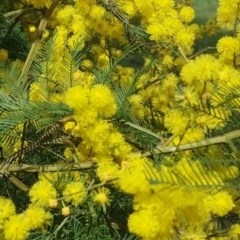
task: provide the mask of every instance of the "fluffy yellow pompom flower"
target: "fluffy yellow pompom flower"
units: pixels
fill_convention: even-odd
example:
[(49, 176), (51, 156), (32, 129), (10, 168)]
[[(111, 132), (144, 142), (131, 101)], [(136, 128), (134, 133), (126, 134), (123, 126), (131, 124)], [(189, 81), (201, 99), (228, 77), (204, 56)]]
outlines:
[(229, 238), (230, 236), (232, 240), (238, 240), (240, 235), (240, 224), (235, 224), (231, 226), (229, 233)]
[(233, 37), (229, 36), (225, 36), (220, 39), (217, 44), (217, 50), (221, 55), (223, 57), (229, 59), (233, 59), (234, 55), (234, 54), (239, 53), (240, 49), (240, 44), (239, 40)]
[(110, 201), (109, 197), (110, 193), (110, 190), (104, 187), (97, 189), (97, 191), (94, 191), (93, 194), (94, 198), (93, 196), (94, 203), (95, 202), (101, 205), (105, 213), (106, 209), (106, 206), (109, 206), (110, 205)]
[(134, 214), (131, 214), (128, 220), (128, 224), (129, 230), (137, 235), (142, 237), (145, 239), (154, 239), (154, 237), (158, 234), (159, 230), (160, 227), (161, 229), (161, 225), (157, 218), (157, 217), (153, 211), (146, 209), (132, 213)]
[(123, 12), (127, 13), (129, 17), (133, 17), (137, 12), (136, 6), (135, 5), (133, 1), (127, 1), (127, 4), (123, 4), (119, 5), (119, 7), (122, 11), (123, 9)]
[(131, 155), (129, 161), (123, 161), (122, 164), (121, 169), (118, 174), (117, 184), (119, 185), (120, 189), (127, 193), (132, 194), (136, 194), (141, 192), (145, 192), (149, 190), (149, 183), (144, 171), (145, 171), (146, 166), (150, 168), (154, 168), (153, 167), (148, 161), (146, 158), (142, 158), (140, 155), (136, 155), (138, 156), (131, 157)]
[(58, 20), (61, 24), (62, 25), (67, 27), (72, 23), (73, 19), (73, 15), (76, 14), (76, 9), (72, 6), (68, 5), (67, 4), (64, 8), (57, 13), (57, 18)]
[(165, 55), (163, 59), (163, 64), (170, 68), (171, 67), (174, 65), (174, 60), (172, 56), (170, 55)]
[(0, 197), (0, 229), (2, 229), (3, 225), (2, 225), (5, 220), (11, 216), (15, 214), (15, 206), (11, 200), (9, 199), (3, 198), (5, 197)]
[(57, 17), (58, 21), (60, 22), (62, 26), (64, 26), (78, 36), (81, 36), (85, 34), (85, 26), (83, 18), (76, 9), (72, 6), (66, 5), (63, 9), (58, 12)]
[(97, 169), (97, 174), (99, 178), (102, 182), (105, 182), (113, 180), (117, 175), (119, 166), (117, 165), (112, 162), (101, 162), (103, 163), (99, 163), (99, 167)]
[(87, 105), (84, 107), (82, 109), (80, 105), (79, 108), (77, 108), (75, 112), (74, 119), (76, 120), (77, 124), (77, 125), (74, 129), (73, 134), (80, 137), (82, 136), (78, 135), (82, 130), (83, 128), (90, 125), (90, 124), (94, 124), (97, 121), (98, 113), (95, 107), (91, 104), (92, 105)]
[(65, 103), (69, 105), (71, 107), (76, 111), (81, 111), (84, 107), (88, 106), (89, 102), (89, 90), (81, 86), (75, 86), (71, 88), (66, 92), (65, 99)]
[(187, 86), (182, 89), (182, 92), (177, 93), (175, 97), (177, 101), (181, 103), (181, 106), (185, 107), (190, 105), (191, 106), (197, 106), (199, 103), (200, 102), (198, 94), (193, 86)]
[(10, 217), (9, 220), (6, 221), (4, 225), (4, 232), (5, 240), (23, 240), (27, 239), (28, 236), (30, 231), (30, 226), (28, 222), (25, 219), (23, 214), (18, 214), (20, 215), (15, 215)]
[(104, 141), (108, 136), (109, 131), (110, 129), (110, 125), (107, 121), (103, 120), (99, 119), (101, 120), (96, 120), (94, 124), (90, 126), (86, 134), (89, 140), (95, 144), (100, 144), (100, 142)]
[(40, 229), (44, 227), (46, 225), (50, 225), (52, 219), (52, 215), (48, 212), (47, 212), (42, 208), (34, 205), (30, 205), (26, 211), (24, 213), (24, 217), (26, 221), (28, 221), (29, 226), (31, 229), (32, 230), (36, 229)]
[(193, 84), (195, 80), (196, 81), (204, 82), (209, 81), (216, 79), (219, 73), (220, 65), (219, 61), (211, 55), (206, 54), (206, 55), (203, 54), (198, 57), (194, 60), (190, 61), (182, 68), (181, 72), (181, 76), (182, 80), (188, 84)]
[(227, 214), (228, 212), (232, 210), (232, 208), (236, 205), (234, 205), (232, 197), (225, 191), (221, 191), (213, 195), (207, 197), (204, 202), (208, 210), (215, 214), (219, 216), (223, 216)]
[(83, 203), (86, 197), (87, 193), (86, 189), (82, 182), (78, 181), (79, 182), (72, 182), (66, 185), (66, 186), (63, 192), (64, 200), (67, 202), (73, 202), (71, 203), (75, 206), (77, 206), (82, 203)]
[(237, 16), (236, 15), (238, 7), (236, 4), (235, 8), (231, 3), (233, 2), (237, 3), (234, 1), (230, 1), (220, 0), (219, 3), (219, 7), (217, 10), (217, 21), (218, 25), (222, 28), (226, 28), (230, 30), (233, 30), (235, 21)]
[(55, 199), (57, 196), (57, 192), (56, 190), (51, 183), (45, 180), (40, 180), (33, 185), (29, 192), (29, 194), (31, 202), (43, 207), (49, 205), (49, 200), (51, 199)]
[[(225, 123), (224, 120), (218, 117), (213, 116), (208, 114), (203, 113), (200, 113), (196, 118), (195, 120), (197, 125), (200, 125), (198, 126), (210, 129), (215, 129), (223, 127)], [(226, 111), (224, 112), (221, 113), (226, 115), (229, 114)], [(219, 113), (220, 111), (222, 109), (219, 109)]]
[(89, 10), (90, 14), (89, 12), (91, 18), (97, 21), (97, 20), (100, 21), (103, 17), (106, 11), (105, 10), (103, 7), (96, 5), (92, 5), (90, 11)]
[(157, 1), (159, 0), (154, 0), (152, 4), (154, 4), (154, 6), (156, 9), (165, 10), (165, 9), (168, 10), (171, 8), (173, 8), (175, 3), (174, 2), (176, 1), (172, 0), (165, 0)]
[(177, 44), (181, 47), (187, 50), (188, 51), (190, 51), (192, 45), (193, 45), (195, 38), (194, 34), (190, 28), (183, 28), (179, 30), (174, 37), (176, 44)]
[(195, 76), (197, 67), (194, 61), (192, 60), (190, 60), (187, 64), (182, 67), (180, 75), (183, 81), (187, 84), (191, 85), (195, 80)]
[(188, 125), (189, 119), (182, 111), (175, 109), (171, 110), (166, 114), (166, 115), (164, 119), (165, 126), (167, 127), (172, 134), (176, 136), (184, 134), (186, 129)]
[(239, 71), (231, 66), (225, 65), (226, 66), (222, 67), (220, 71), (219, 70), (218, 81), (221, 83), (225, 85), (226, 84), (233, 85), (231, 86), (238, 85), (239, 83), (240, 75)]
[(107, 144), (105, 145), (109, 147), (108, 148), (109, 154), (111, 151), (111, 155), (115, 157), (124, 158), (125, 158), (127, 154), (131, 151), (131, 147), (125, 140), (122, 134), (114, 131), (108, 135), (107, 139), (104, 144)]
[(99, 114), (103, 114), (105, 117), (109, 117), (116, 113), (117, 107), (116, 103), (115, 102), (114, 96), (108, 86), (100, 84), (96, 84), (91, 90), (90, 101), (93, 106), (95, 106)]
[(147, 28), (147, 33), (150, 34), (150, 40), (155, 41), (159, 41), (161, 38), (163, 27), (161, 24), (157, 23), (154, 23), (150, 24)]
[(180, 11), (179, 16), (180, 20), (184, 23), (189, 23), (193, 20), (195, 15), (194, 13), (194, 9), (192, 7), (188, 6), (184, 6)]
[(5, 49), (0, 49), (0, 62), (3, 62), (7, 60), (8, 56), (8, 51)]

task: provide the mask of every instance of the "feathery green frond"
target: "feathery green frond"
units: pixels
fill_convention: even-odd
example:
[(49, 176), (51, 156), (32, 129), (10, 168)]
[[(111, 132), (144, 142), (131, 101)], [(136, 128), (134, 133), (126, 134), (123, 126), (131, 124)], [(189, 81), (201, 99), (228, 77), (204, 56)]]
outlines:
[(1, 91), (0, 92), (0, 109), (1, 113), (0, 124), (0, 136), (4, 135), (10, 130), (23, 123), (27, 121), (35, 121), (45, 126), (46, 127), (54, 123), (58, 120), (62, 118), (67, 116), (72, 115), (72, 111), (67, 105), (60, 103), (35, 102), (29, 102), (25, 100), (17, 98), (13, 96), (12, 97)]

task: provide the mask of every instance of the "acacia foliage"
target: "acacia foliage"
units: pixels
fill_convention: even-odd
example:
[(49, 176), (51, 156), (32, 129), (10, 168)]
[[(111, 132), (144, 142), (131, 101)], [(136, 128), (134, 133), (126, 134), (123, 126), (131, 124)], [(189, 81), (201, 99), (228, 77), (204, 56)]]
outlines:
[[(194, 22), (195, 12), (190, 1), (147, 1), (133, 0), (123, 1), (52, 1), (28, 0), (24, 6), (15, 5), (20, 9), (1, 14), (2, 24), (0, 31), (1, 48), (0, 53), (0, 138), (3, 156), (0, 165), (0, 210), (5, 213), (0, 216), (0, 236), (5, 239), (75, 239), (180, 239), (227, 237), (237, 239), (240, 231), (238, 213), (239, 163), (239, 55), (238, 13), (239, 4), (237, 0), (231, 2), (221, 0), (214, 19), (210, 19), (204, 27)], [(218, 33), (219, 28), (229, 30), (231, 34), (222, 37), (212, 46), (197, 52), (203, 38)], [(20, 55), (18, 47), (21, 43), (24, 47)]]

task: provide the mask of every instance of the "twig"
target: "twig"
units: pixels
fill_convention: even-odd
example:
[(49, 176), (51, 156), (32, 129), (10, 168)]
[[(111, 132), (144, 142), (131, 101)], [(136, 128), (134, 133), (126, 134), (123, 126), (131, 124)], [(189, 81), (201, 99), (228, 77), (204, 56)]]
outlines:
[(53, 0), (52, 4), (49, 9), (47, 9), (45, 8), (43, 17), (39, 24), (35, 40), (32, 45), (26, 60), (21, 73), (20, 78), (24, 77), (22, 76), (27, 76), (36, 54), (44, 31), (46, 27), (48, 21), (52, 13), (57, 6), (60, 0)]
[(8, 167), (8, 172), (26, 172), (33, 173), (52, 172), (71, 171), (83, 170), (86, 169), (94, 168), (98, 165), (94, 162), (89, 162), (91, 161), (87, 162), (83, 162), (76, 164), (77, 163), (61, 164), (42, 165), (38, 165), (20, 164), (10, 164)]
[(28, 192), (29, 190), (29, 188), (16, 177), (12, 175), (9, 175), (8, 178), (12, 183), (20, 189), (24, 191), (24, 192)]
[(165, 153), (171, 153), (180, 151), (189, 150), (196, 148), (212, 145), (216, 144), (223, 143), (229, 144), (229, 140), (240, 137), (240, 130), (236, 130), (225, 134), (221, 136), (211, 138), (207, 138), (206, 140), (195, 142), (187, 144), (183, 144), (178, 146), (169, 146), (159, 145), (151, 151), (146, 151), (148, 152), (143, 153), (143, 156), (148, 157), (146, 156), (150, 156), (154, 153), (153, 152), (156, 154)]
[(162, 77), (161, 75), (161, 77), (151, 81), (147, 82), (146, 85), (142, 86), (143, 87), (138, 88), (132, 92), (132, 94), (136, 94), (142, 90), (146, 89), (150, 86), (158, 82), (163, 80), (165, 76), (164, 74)]
[(30, 12), (36, 9), (32, 8), (28, 8), (26, 9), (22, 9), (8, 12), (1, 14), (0, 13), (0, 18), (10, 18), (12, 20), (23, 14)]
[(207, 47), (201, 50), (195, 54), (187, 58), (189, 59), (189, 60), (194, 58), (199, 55), (209, 50), (216, 50), (216, 47)]
[[(26, 134), (26, 130), (28, 122), (24, 122), (22, 134), (21, 141), (21, 145), (20, 149), (22, 150), (24, 147), (25, 140)], [(19, 159), (16, 160), (16, 164), (17, 164), (21, 163), (23, 154), (22, 151), (19, 156)]]
[[(97, 184), (93, 185), (93, 184), (95, 180), (93, 179), (87, 189), (87, 191), (89, 191), (96, 188), (103, 186), (107, 183), (105, 182), (104, 182)], [(83, 190), (79, 191), (78, 191), (68, 195), (69, 196), (64, 196), (56, 199), (59, 201), (60, 200), (64, 200), (66, 197), (75, 195), (81, 193)]]
[(182, 56), (185, 60), (187, 62), (189, 62), (189, 60), (186, 56), (181, 47), (178, 45), (178, 49)]
[(105, 185), (106, 183), (107, 182), (102, 182), (98, 184), (96, 184), (91, 186), (91, 183), (90, 185), (87, 189), (87, 191), (93, 190), (93, 189), (101, 187)]
[(122, 119), (122, 120), (119, 121), (119, 122), (129, 126), (133, 128), (141, 131), (142, 132), (147, 133), (147, 134), (152, 136), (158, 139), (162, 142), (164, 142), (164, 138), (161, 136), (147, 129), (142, 127), (130, 122), (128, 122)]
[(7, 175), (8, 179), (17, 187), (25, 192), (29, 192), (29, 188), (16, 177), (12, 174), (10, 173), (17, 172), (28, 172), (32, 173), (49, 172), (73, 171), (82, 170), (83, 170), (97, 167), (97, 164), (93, 162), (81, 162), (83, 163), (75, 164), (66, 164), (46, 165), (40, 165), (16, 164), (12, 164), (8, 165), (6, 171), (8, 171), (2, 175)]

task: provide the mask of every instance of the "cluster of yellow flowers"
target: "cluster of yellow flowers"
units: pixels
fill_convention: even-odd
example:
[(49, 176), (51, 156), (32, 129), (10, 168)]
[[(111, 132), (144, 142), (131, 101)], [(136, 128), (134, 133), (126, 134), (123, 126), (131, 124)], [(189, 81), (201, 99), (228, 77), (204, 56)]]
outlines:
[(1, 211), (0, 220), (0, 233), (1, 239), (11, 240), (12, 239), (26, 239), (31, 231), (38, 229), (43, 229), (45, 225), (50, 225), (52, 220), (52, 215), (42, 207), (30, 204), (27, 209), (23, 212), (19, 214), (16, 213), (15, 207), (12, 201), (3, 197), (0, 197), (0, 213)]
[[(86, 201), (87, 190), (82, 182), (79, 172), (73, 172), (70, 174), (63, 173), (44, 173), (40, 174), (39, 179), (32, 187), (29, 193), (31, 203), (30, 204), (25, 211), (17, 214), (16, 211), (15, 206), (11, 200), (0, 196), (0, 235), (1, 239), (12, 240), (20, 240), (27, 239), (31, 231), (38, 230), (43, 231), (47, 225), (51, 225), (53, 220), (53, 215), (51, 209), (60, 210), (63, 216), (69, 216), (71, 213), (71, 209), (82, 204)], [(93, 201), (101, 206), (105, 209), (109, 205), (110, 201), (109, 195), (110, 193), (109, 189), (102, 187), (93, 192), (92, 197)], [(61, 194), (61, 198), (57, 197)]]
[[(230, 171), (232, 177), (237, 176), (238, 172), (237, 167), (230, 167), (222, 172), (209, 172), (197, 161), (190, 161), (185, 157), (180, 160), (177, 164), (170, 167), (162, 165), (161, 170), (157, 171), (147, 159), (141, 158), (141, 156), (134, 156), (128, 162), (124, 161), (118, 175), (119, 179), (116, 184), (120, 186), (123, 191), (134, 195), (134, 212), (129, 216), (128, 225), (130, 230), (144, 239), (171, 239), (174, 235), (174, 228), (181, 229), (184, 225), (185, 231), (180, 232), (180, 239), (189, 239), (192, 234), (205, 237), (210, 233), (212, 229), (203, 230), (208, 225), (211, 218), (211, 214), (215, 214), (218, 216), (224, 216), (235, 206), (230, 192), (220, 190), (221, 186), (217, 189), (210, 191), (203, 188), (201, 189), (197, 188), (198, 185), (204, 186), (215, 185), (220, 183), (224, 184), (224, 179), (228, 178)], [(153, 178), (158, 180), (160, 184), (149, 184), (143, 169), (147, 168), (152, 169), (154, 174)], [(149, 174), (148, 178), (152, 178)]]
[[(98, 163), (96, 174), (102, 183), (110, 182), (118, 189), (133, 196), (134, 204), (134, 211), (128, 219), (128, 226), (130, 231), (145, 240), (169, 239), (175, 237), (183, 239), (205, 239), (215, 227), (210, 224), (212, 216), (224, 216), (238, 205), (233, 198), (235, 191), (230, 188), (223, 189), (225, 181), (238, 177), (239, 173), (238, 168), (234, 166), (224, 167), (217, 163), (211, 170), (204, 167), (199, 159), (192, 160), (193, 152), (184, 152), (177, 162), (167, 157), (168, 165), (162, 164), (160, 169), (156, 169), (149, 159), (134, 151), (133, 147), (125, 141), (124, 136), (109, 120), (119, 109), (113, 92), (109, 85), (94, 83), (95, 75), (87, 69), (93, 69), (95, 63), (100, 70), (109, 68), (111, 57), (115, 59), (121, 56), (121, 50), (108, 46), (109, 41), (117, 41), (121, 44), (127, 43), (126, 33), (123, 25), (116, 16), (111, 15), (105, 8), (94, 0), (75, 0), (73, 5), (59, 6), (55, 14), (58, 25), (54, 41), (56, 45), (49, 60), (42, 63), (42, 74), (37, 81), (31, 84), (30, 101), (63, 102), (73, 109), (75, 122), (64, 125), (66, 133), (81, 138), (81, 142), (73, 149), (65, 148), (64, 157), (71, 162), (75, 153), (79, 161), (93, 161)], [(136, 86), (137, 91), (127, 99), (133, 115), (139, 118), (154, 119), (172, 135), (167, 145), (175, 145), (203, 140), (209, 131), (224, 128), (231, 113), (223, 103), (226, 99), (225, 88), (232, 89), (239, 87), (240, 72), (235, 68), (239, 65), (240, 37), (237, 24), (240, 0), (230, 1), (220, 0), (217, 15), (217, 22), (221, 28), (227, 28), (235, 31), (235, 36), (225, 36), (216, 43), (217, 55), (204, 54), (191, 58), (195, 39), (199, 38), (200, 27), (192, 22), (195, 16), (194, 9), (188, 4), (178, 4), (173, 0), (126, 0), (123, 5), (121, 0), (106, 2), (114, 15), (122, 11), (130, 18), (141, 17), (141, 23), (155, 47), (151, 50), (159, 56), (153, 68), (140, 75)], [(55, 174), (45, 173), (40, 174), (39, 181), (34, 184), (29, 193), (31, 204), (22, 214), (16, 214), (14, 205), (10, 200), (0, 197), (0, 233), (7, 239), (25, 239), (32, 230), (41, 228), (45, 225), (51, 223), (52, 217), (47, 208), (57, 208), (60, 201), (62, 214), (66, 216), (71, 213), (70, 207), (83, 204), (89, 191), (86, 187), (87, 180), (83, 181), (80, 173), (74, 172), (65, 177), (62, 173)], [(123, 67), (118, 65), (112, 77), (119, 85), (126, 86), (133, 83), (135, 70), (131, 67)], [(79, 68), (70, 52), (75, 49), (82, 50), (85, 46), (97, 33), (99, 41), (94, 42), (88, 50), (93, 57), (84, 56)], [(105, 211), (110, 202), (110, 190), (104, 187), (92, 192), (93, 201), (100, 204)], [(28, 0), (37, 8), (48, 8), (52, 1)], [(235, 239), (240, 233), (240, 225), (233, 225), (228, 233)], [(210, 147), (206, 153), (215, 158), (222, 152)], [(7, 60), (7, 51), (0, 49), (0, 61)], [(61, 71), (65, 66), (70, 78), (65, 78)], [(209, 185), (220, 185), (217, 189), (209, 190)], [(150, 178), (155, 178), (159, 184), (151, 184)], [(145, 58), (145, 68), (151, 60)], [(239, 104), (232, 102), (238, 111)], [(208, 113), (210, 100), (212, 105)], [(151, 169), (151, 173), (147, 173), (146, 169)], [(19, 230), (17, 235), (13, 228)], [(62, 196), (59, 201), (58, 194)], [(200, 184), (203, 188), (197, 188)]]
[[(112, 116), (116, 113), (117, 107), (114, 97), (110, 89), (106, 85), (96, 84), (89, 88), (80, 85), (70, 88), (65, 95), (65, 102), (75, 110), (74, 118), (76, 121), (76, 126), (72, 123), (66, 124), (67, 131), (72, 133), (74, 136), (81, 137), (82, 141), (76, 149), (80, 161), (88, 160), (89, 158), (100, 163), (105, 164), (113, 161), (113, 159), (123, 159), (127, 156), (131, 149), (131, 148), (125, 141), (123, 135), (118, 132), (111, 123), (104, 119)], [(108, 175), (98, 175), (103, 182), (109, 180), (114, 176)], [(97, 168), (100, 173), (102, 167)]]

